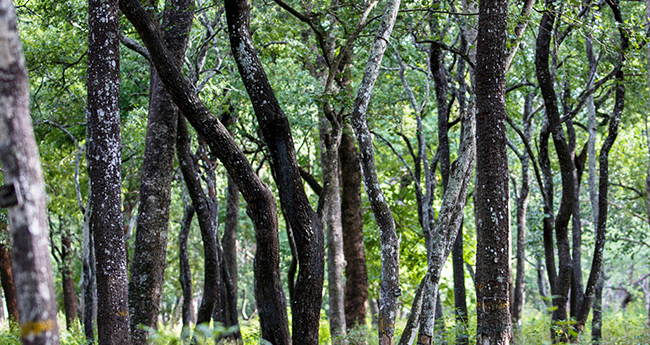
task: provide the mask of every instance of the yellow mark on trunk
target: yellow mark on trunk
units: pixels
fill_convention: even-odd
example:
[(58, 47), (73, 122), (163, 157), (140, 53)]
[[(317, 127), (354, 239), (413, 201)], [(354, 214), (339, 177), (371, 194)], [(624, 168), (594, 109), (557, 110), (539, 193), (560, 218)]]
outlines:
[(24, 324), (20, 326), (21, 330), (21, 334), (23, 337), (34, 336), (38, 336), (45, 332), (54, 330), (55, 326), (55, 321), (51, 319), (46, 320), (38, 321), (31, 321)]

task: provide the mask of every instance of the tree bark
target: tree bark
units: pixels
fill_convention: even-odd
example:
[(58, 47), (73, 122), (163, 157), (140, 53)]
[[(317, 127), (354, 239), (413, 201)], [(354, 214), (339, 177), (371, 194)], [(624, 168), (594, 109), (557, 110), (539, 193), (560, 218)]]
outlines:
[(542, 17), (537, 38), (535, 62), (537, 79), (544, 99), (548, 128), (551, 134), (558, 157), (562, 181), (562, 196), (558, 213), (554, 225), (558, 256), (559, 271), (555, 280), (551, 285), (554, 309), (552, 317), (553, 323), (551, 334), (555, 342), (567, 342), (568, 331), (566, 325), (561, 324), (568, 319), (566, 307), (573, 274), (573, 268), (568, 235), (568, 225), (574, 209), (575, 197), (575, 166), (564, 134), (555, 92), (553, 79), (549, 67), (550, 42), (552, 37), (556, 14), (553, 0), (546, 0), (546, 9)]
[[(133, 345), (147, 345), (150, 332), (141, 326), (157, 328), (159, 310), (166, 263), (167, 234), (169, 225), (169, 211), (171, 200), (171, 188), (173, 175), (178, 111), (174, 103), (164, 88), (155, 69), (152, 65), (150, 75), (150, 93), (148, 121), (140, 187), (140, 204), (138, 213), (135, 244), (129, 292), (129, 301), (131, 313), (130, 323)], [(166, 0), (162, 26), (163, 38), (176, 64), (180, 67), (183, 61), (190, 29), (192, 25), (194, 0)]]
[(88, 172), (91, 183), (91, 204), (90, 227), (93, 233), (97, 268), (96, 272), (98, 309), (97, 322), (99, 344), (130, 344), (127, 273), (126, 268), (126, 250), (123, 235), (121, 193), (121, 148), (119, 102), (119, 13), (117, 1), (89, 0), (88, 87), (88, 107), (87, 120), (89, 136), (88, 151)]
[[(11, 265), (11, 251), (3, 242), (0, 246), (0, 281), (2, 285), (6, 305), (9, 317), (9, 319), (18, 322), (19, 318), (19, 314), (17, 305), (16, 294)], [(9, 233), (8, 228), (7, 229), (7, 233)]]
[(255, 286), (256, 299), (259, 309), (262, 338), (274, 344), (291, 344), (287, 323), (286, 304), (279, 271), (279, 242), (277, 232), (277, 210), (273, 196), (268, 188), (259, 178), (241, 150), (221, 122), (215, 118), (198, 98), (190, 84), (183, 76), (170, 57), (159, 34), (147, 13), (137, 0), (120, 0), (120, 6), (123, 12), (135, 27), (146, 46), (163, 83), (180, 110), (210, 147), (211, 151), (219, 158), (235, 181), (248, 205), (248, 213), (254, 223), (257, 246), (254, 267), (256, 281)]
[(509, 191), (507, 149), (505, 95), (506, 39), (508, 0), (489, 1), (479, 2), (479, 18), (477, 52), (477, 61), (475, 73), (477, 114), (477, 157), (475, 201), (475, 209), (477, 231), (476, 278), (477, 310), (477, 344), (509, 344), (511, 339), (511, 321), (509, 303), (510, 262), (509, 253), (510, 230), (509, 225)]
[(0, 57), (0, 162), (3, 168), (5, 184), (13, 187), (16, 198), (15, 203), (9, 206), (8, 214), (12, 247), (12, 270), (15, 287), (22, 341), (24, 345), (39, 344), (59, 344), (58, 328), (56, 318), (57, 311), (53, 283), (53, 276), (48, 247), (49, 239), (46, 215), (46, 201), (44, 181), (29, 111), (29, 103), (30, 91), (26, 67), (18, 33), (15, 10), (12, 1), (2, 0), (0, 4), (0, 44), (4, 52)]
[[(237, 296), (238, 292), (237, 243), (237, 233), (239, 214), (239, 191), (236, 185), (230, 176), (228, 176), (227, 190), (226, 213), (224, 231), (221, 240), (221, 246), (223, 250), (222, 256), (223, 260), (222, 269), (222, 279), (226, 288), (226, 293), (223, 301), (225, 325), (228, 327), (237, 326), (238, 322)], [(237, 331), (234, 338), (237, 339), (241, 338), (241, 333)], [(235, 337), (238, 333), (240, 337)]]
[(390, 345), (394, 344), (395, 321), (398, 298), (401, 294), (399, 286), (399, 240), (396, 233), (394, 219), (381, 189), (376, 171), (372, 140), (367, 124), (366, 113), (374, 85), (379, 74), (379, 68), (392, 31), (400, 4), (400, 0), (389, 0), (386, 5), (368, 62), (365, 69), (363, 78), (355, 99), (351, 119), (361, 155), (360, 162), (365, 187), (380, 233), (382, 272), (382, 277), (380, 285), (379, 317), (378, 336), (380, 345)]
[(77, 320), (77, 297), (74, 279), (74, 273), (72, 269), (72, 259), (73, 261), (72, 245), (70, 237), (66, 230), (64, 230), (61, 237), (61, 253), (60, 257), (61, 265), (60, 271), (62, 276), (62, 283), (64, 310), (66, 321), (66, 329), (71, 330), (75, 321)]
[(179, 269), (180, 275), (179, 279), (182, 290), (183, 297), (182, 314), (182, 336), (188, 334), (193, 317), (193, 300), (191, 274), (191, 268), (189, 258), (189, 254), (187, 246), (191, 225), (195, 212), (194, 206), (186, 200), (183, 218), (179, 235)]
[(277, 100), (252, 43), (250, 28), (250, 9), (248, 1), (225, 0), (225, 5), (231, 48), (241, 76), (253, 106), (264, 140), (270, 151), (271, 168), (278, 188), (283, 209), (289, 220), (296, 244), (299, 268), (292, 304), (293, 318), (293, 330), (292, 335), (294, 342), (304, 344), (318, 344), (318, 333), (320, 317), (321, 293), (324, 276), (324, 249), (323, 226), (319, 218), (310, 205), (298, 169), (294, 146), (287, 118)]
[[(525, 257), (527, 214), (527, 208), (529, 199), (530, 179), (529, 167), (531, 158), (526, 149), (521, 156), (521, 175), (522, 177), (520, 190), (516, 202), (517, 239), (516, 262), (516, 275), (512, 311), (512, 321), (516, 328), (519, 326), (521, 321), (523, 307), (525, 303), (525, 292), (524, 288), (525, 268)], [(531, 135), (532, 103), (534, 94), (530, 93), (526, 95), (525, 104), (523, 115), (523, 132), (526, 140), (530, 141)]]
[[(608, 133), (601, 147), (599, 159), (599, 180), (598, 203), (598, 218), (594, 251), (591, 268), (584, 295), (584, 300), (577, 318), (577, 325), (578, 335), (583, 330), (590, 310), (592, 306), (595, 294), (596, 286), (603, 267), (603, 254), (606, 238), (606, 232), (608, 208), (609, 164), (609, 153), (617, 137), (619, 129), (619, 125), (624, 107), (625, 95), (625, 90), (623, 65), (625, 60), (625, 55), (629, 45), (627, 33), (623, 27), (619, 26), (620, 43), (620, 47), (617, 65), (615, 89), (615, 101), (613, 110), (609, 120)], [(615, 21), (620, 25), (623, 25), (623, 20), (618, 4), (610, 0), (606, 0), (613, 12)]]
[[(196, 159), (190, 151), (190, 140), (185, 120), (182, 116), (178, 118), (177, 137), (177, 149), (180, 168), (197, 216), (204, 250), (204, 283), (201, 303), (198, 310), (196, 324), (209, 323), (212, 318), (214, 309), (220, 310), (220, 306), (215, 308), (216, 304), (220, 303), (220, 271), (217, 238), (218, 205), (212, 196), (206, 194), (201, 183), (201, 174)], [(211, 162), (203, 162), (209, 166)], [(214, 176), (207, 174), (209, 179)]]
[(363, 223), (361, 197), (361, 174), (359, 156), (353, 137), (347, 131), (343, 131), (339, 152), (341, 175), (341, 207), (344, 253), (346, 263), (345, 275), (346, 279), (345, 292), (345, 306), (346, 326), (350, 329), (356, 326), (365, 326), (368, 300), (368, 281), (363, 234)]

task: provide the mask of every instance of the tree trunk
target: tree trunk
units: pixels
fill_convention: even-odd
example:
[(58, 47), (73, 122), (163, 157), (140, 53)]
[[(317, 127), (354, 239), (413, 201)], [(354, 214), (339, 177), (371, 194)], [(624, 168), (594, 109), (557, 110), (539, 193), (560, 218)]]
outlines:
[(253, 106), (265, 143), (269, 148), (271, 167), (280, 195), (280, 199), (285, 215), (289, 215), (289, 220), (296, 244), (299, 268), (292, 304), (293, 318), (293, 330), (292, 335), (294, 342), (304, 344), (318, 344), (318, 333), (320, 318), (321, 293), (324, 275), (324, 249), (323, 226), (318, 217), (311, 207), (305, 192), (298, 169), (294, 146), (287, 118), (277, 100), (252, 43), (250, 28), (250, 6), (248, 1), (226, 0), (225, 5), (231, 47), (241, 76)]
[(345, 292), (345, 306), (346, 326), (350, 329), (356, 326), (365, 326), (368, 300), (368, 281), (363, 234), (363, 223), (361, 197), (361, 174), (359, 156), (353, 137), (345, 130), (342, 135), (341, 143), (339, 147), (339, 154), (341, 174), (341, 207), (344, 253), (346, 263), (345, 274), (346, 279)]
[[(0, 281), (2, 284), (3, 291), (9, 318), (15, 322), (18, 322), (19, 318), (19, 314), (17, 305), (16, 294), (11, 265), (11, 250), (4, 244), (0, 244)], [(6, 233), (9, 233), (8, 228)]]
[(327, 253), (329, 309), (330, 332), (333, 344), (345, 344), (346, 326), (344, 303), (344, 283), (343, 278), (344, 264), (341, 199), (340, 195), (339, 164), (338, 151), (341, 140), (341, 128), (331, 124), (322, 116), (319, 130), (321, 145), (321, 162), (323, 178), (323, 188), (319, 202), (323, 207), (318, 210), (327, 225)]
[(554, 309), (552, 317), (553, 323), (551, 334), (555, 342), (567, 342), (568, 331), (566, 325), (562, 323), (567, 320), (567, 312), (566, 307), (573, 274), (573, 268), (568, 235), (568, 224), (573, 213), (575, 200), (575, 166), (562, 127), (556, 95), (554, 89), (554, 82), (549, 67), (550, 42), (552, 37), (556, 14), (553, 0), (546, 0), (547, 8), (542, 17), (537, 38), (535, 62), (537, 79), (544, 99), (548, 128), (551, 134), (558, 157), (562, 181), (562, 196), (558, 213), (556, 217), (554, 226), (558, 255), (559, 272), (551, 286)]
[[(516, 262), (516, 274), (513, 303), (512, 308), (512, 320), (515, 327), (520, 326), (523, 307), (525, 303), (525, 292), (524, 288), (525, 268), (525, 257), (527, 214), (527, 208), (529, 199), (530, 179), (529, 165), (531, 158), (526, 149), (521, 156), (521, 170), (522, 177), (521, 186), (517, 200), (517, 209), (516, 213), (517, 221), (517, 239)], [(526, 95), (523, 117), (523, 132), (526, 140), (530, 141), (531, 135), (532, 103), (534, 95), (532, 92)]]
[(604, 282), (604, 272), (601, 272), (601, 276), (596, 286), (593, 308), (592, 330), (592, 334), (591, 338), (592, 344), (602, 344), (602, 302)]
[(511, 342), (511, 321), (509, 303), (510, 260), (509, 255), (509, 241), (510, 237), (509, 220), (509, 190), (507, 150), (505, 96), (506, 30), (508, 7), (508, 0), (499, 0), (491, 2), (483, 1), (479, 3), (479, 20), (477, 46), (477, 62), (475, 71), (477, 115), (477, 156), (475, 206), (477, 232), (476, 277), (477, 311), (477, 344), (485, 345), (494, 344), (505, 345)]
[[(178, 118), (177, 142), (177, 148), (179, 164), (191, 199), (194, 206), (199, 224), (204, 250), (204, 284), (202, 297), (196, 320), (197, 325), (210, 322), (216, 304), (220, 302), (220, 272), (217, 243), (217, 236), (218, 205), (210, 195), (206, 195), (201, 184), (201, 174), (196, 159), (190, 151), (190, 140), (185, 120), (182, 116)], [(203, 162), (208, 166), (211, 162)]]
[(71, 330), (75, 321), (77, 320), (77, 297), (74, 279), (74, 273), (72, 269), (72, 261), (73, 257), (71, 240), (67, 231), (63, 231), (61, 238), (61, 253), (60, 258), (62, 266), (60, 270), (62, 277), (62, 285), (64, 305), (64, 309), (66, 321), (66, 329)]
[(382, 277), (380, 285), (379, 318), (378, 336), (380, 345), (390, 345), (394, 344), (395, 321), (398, 298), (401, 294), (399, 286), (399, 240), (396, 233), (394, 219), (381, 189), (377, 175), (371, 136), (367, 124), (366, 113), (374, 85), (379, 74), (380, 65), (392, 31), (400, 4), (400, 0), (391, 0), (387, 2), (365, 70), (363, 78), (355, 99), (351, 119), (361, 155), (360, 163), (365, 187), (380, 233), (382, 272)]
[(2, 0), (0, 4), (0, 45), (5, 53), (0, 54), (0, 153), (0, 162), (3, 168), (5, 182), (9, 188), (13, 188), (15, 199), (9, 206), (8, 214), (12, 247), (12, 270), (15, 287), (22, 341), (24, 345), (39, 344), (59, 344), (58, 328), (56, 319), (57, 311), (49, 247), (49, 239), (46, 215), (46, 198), (44, 181), (29, 111), (29, 102), (30, 92), (26, 67), (18, 33), (15, 11), (12, 1)]
[(192, 322), (194, 311), (192, 301), (193, 300), (191, 274), (191, 269), (187, 244), (191, 227), (192, 220), (195, 213), (194, 205), (186, 200), (183, 218), (179, 235), (179, 271), (180, 275), (179, 279), (182, 290), (183, 297), (182, 314), (182, 336), (189, 335), (189, 329)]
[[(237, 240), (237, 233), (239, 214), (239, 191), (236, 185), (230, 176), (228, 176), (226, 214), (224, 230), (220, 245), (223, 249), (222, 279), (226, 288), (225, 300), (223, 301), (224, 311), (225, 326), (230, 327), (238, 325), (238, 314), (237, 303), (238, 285)], [(235, 339), (241, 339), (241, 334), (238, 330), (235, 335)]]
[[(150, 89), (149, 112), (140, 188), (140, 204), (138, 214), (135, 244), (129, 292), (129, 300), (131, 315), (130, 322), (133, 344), (144, 345), (148, 343), (150, 332), (141, 326), (153, 328), (157, 327), (162, 287), (166, 265), (167, 234), (169, 225), (169, 211), (171, 199), (171, 188), (174, 169), (174, 160), (178, 111), (175, 105), (164, 88), (153, 65), (150, 74)], [(194, 0), (167, 0), (163, 17), (163, 38), (178, 67), (182, 64), (189, 34), (192, 25)]]
[(93, 233), (97, 268), (96, 272), (98, 308), (97, 323), (99, 344), (130, 344), (127, 273), (126, 268), (126, 255), (122, 224), (121, 189), (121, 150), (119, 103), (119, 13), (117, 1), (89, 0), (88, 100), (88, 116), (87, 120), (89, 133), (88, 156), (88, 172), (91, 183), (91, 204), (90, 227)]
[(95, 273), (96, 269), (94, 249), (94, 240), (90, 225), (90, 200), (93, 193), (89, 187), (88, 194), (88, 204), (84, 211), (83, 241), (82, 258), (82, 275), (80, 285), (82, 289), (82, 302), (83, 308), (82, 316), (83, 320), (84, 332), (87, 341), (95, 343), (94, 328), (97, 310), (97, 290)]
[(456, 317), (456, 327), (457, 329), (456, 344), (461, 345), (465, 345), (469, 344), (469, 341), (467, 329), (467, 311), (464, 268), (463, 245), (462, 223), (456, 238), (452, 251), (452, 265), (454, 281), (454, 309)]
[(137, 0), (120, 0), (121, 9), (135, 27), (146, 46), (163, 83), (180, 110), (210, 147), (212, 153), (218, 157), (235, 181), (248, 205), (248, 213), (254, 225), (257, 245), (254, 267), (256, 281), (255, 292), (259, 307), (262, 338), (274, 344), (291, 344), (287, 323), (286, 304), (279, 271), (279, 242), (277, 232), (277, 210), (274, 198), (269, 189), (258, 177), (242, 151), (220, 121), (214, 117), (197, 96), (193, 88), (171, 59), (164, 44), (149, 15)]

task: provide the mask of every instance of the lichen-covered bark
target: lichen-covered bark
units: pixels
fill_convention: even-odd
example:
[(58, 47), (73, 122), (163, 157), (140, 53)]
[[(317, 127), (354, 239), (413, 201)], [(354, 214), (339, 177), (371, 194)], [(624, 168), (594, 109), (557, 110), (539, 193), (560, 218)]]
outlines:
[(382, 266), (382, 276), (380, 285), (379, 318), (378, 336), (380, 345), (390, 345), (394, 344), (395, 321), (398, 298), (401, 294), (399, 283), (399, 240), (396, 233), (394, 219), (383, 193), (377, 176), (371, 135), (367, 123), (366, 114), (373, 88), (379, 74), (380, 65), (392, 31), (400, 4), (400, 0), (388, 0), (380, 24), (364, 73), (362, 81), (356, 96), (351, 117), (352, 124), (359, 147), (361, 157), (360, 162), (365, 187), (380, 233), (380, 251)]
[(8, 212), (13, 255), (12, 266), (13, 279), (15, 284), (22, 343), (27, 345), (36, 344), (59, 345), (58, 328), (56, 318), (57, 311), (50, 258), (48, 230), (46, 216), (46, 201), (44, 181), (29, 111), (29, 88), (24, 58), (19, 40), (14, 4), (8, 0), (1, 0), (0, 5), (0, 84), (0, 161), (3, 168), (5, 184), (14, 186), (18, 201), (16, 205), (10, 206)]
[(321, 293), (324, 276), (324, 243), (323, 226), (319, 218), (310, 205), (304, 189), (298, 168), (293, 141), (287, 119), (276, 98), (257, 54), (253, 46), (250, 30), (250, 9), (248, 1), (226, 0), (225, 5), (230, 43), (237, 66), (253, 106), (265, 143), (269, 148), (271, 167), (278, 188), (280, 199), (284, 212), (288, 217), (296, 244), (299, 268), (292, 301), (293, 321), (293, 342), (304, 344), (318, 344), (318, 333), (320, 318)]
[[(167, 232), (169, 225), (169, 211), (171, 199), (171, 189), (173, 174), (178, 112), (175, 105), (164, 88), (156, 71), (152, 66), (150, 78), (150, 97), (145, 149), (143, 161), (140, 189), (140, 202), (137, 221), (135, 244), (129, 292), (129, 301), (131, 313), (131, 331), (134, 344), (147, 344), (150, 332), (141, 326), (153, 328), (157, 327), (164, 272), (166, 265)], [(188, 35), (192, 24), (194, 0), (167, 0), (163, 17), (163, 37), (176, 64), (180, 66), (183, 61)]]
[(89, 0), (88, 87), (88, 110), (87, 115), (88, 137), (88, 172), (91, 185), (91, 205), (90, 226), (94, 239), (95, 250), (98, 310), (97, 320), (98, 340), (100, 344), (130, 344), (127, 276), (126, 267), (126, 250), (123, 235), (121, 193), (121, 148), (119, 102), (119, 10), (117, 1)]
[(477, 115), (477, 156), (475, 202), (475, 210), (477, 234), (476, 275), (477, 315), (477, 344), (486, 345), (494, 344), (503, 345), (511, 343), (511, 323), (509, 303), (510, 262), (509, 247), (510, 230), (509, 225), (509, 194), (505, 97), (506, 30), (508, 7), (508, 0), (496, 1), (481, 1), (479, 5), (479, 19), (477, 49), (477, 62), (475, 71)]
[(366, 322), (366, 317), (368, 294), (368, 281), (363, 234), (363, 225), (361, 195), (361, 173), (359, 163), (359, 154), (355, 145), (354, 138), (344, 130), (339, 148), (339, 154), (341, 173), (341, 208), (344, 254), (346, 262), (345, 276), (346, 280), (344, 301), (345, 305), (346, 326), (350, 329), (356, 325), (364, 326)]
[(226, 288), (226, 293), (223, 297), (223, 302), (225, 325), (229, 327), (234, 326), (238, 324), (237, 294), (238, 284), (237, 251), (237, 233), (239, 214), (239, 190), (231, 177), (228, 176), (226, 210), (226, 215), (223, 234), (221, 240), (221, 246), (223, 250), (222, 256), (223, 260), (222, 271), (223, 281)]
[(215, 118), (199, 99), (190, 83), (183, 76), (171, 58), (154, 24), (146, 11), (137, 0), (120, 0), (120, 8), (134, 26), (148, 49), (153, 63), (163, 83), (179, 109), (209, 146), (211, 150), (223, 164), (239, 188), (242, 195), (248, 203), (248, 213), (254, 223), (257, 246), (255, 256), (254, 269), (256, 281), (255, 288), (256, 299), (259, 310), (262, 338), (274, 344), (290, 344), (285, 299), (279, 272), (279, 249), (277, 211), (274, 198), (269, 189), (259, 178), (241, 150), (221, 122)]

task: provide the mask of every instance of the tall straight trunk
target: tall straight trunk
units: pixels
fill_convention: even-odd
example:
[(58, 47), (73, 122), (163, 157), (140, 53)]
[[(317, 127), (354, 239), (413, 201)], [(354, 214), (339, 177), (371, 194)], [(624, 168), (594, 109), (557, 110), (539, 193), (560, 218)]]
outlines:
[(477, 47), (477, 62), (475, 71), (477, 116), (477, 155), (475, 207), (477, 233), (476, 276), (477, 311), (477, 344), (485, 345), (494, 344), (509, 344), (511, 339), (511, 321), (509, 303), (510, 262), (509, 195), (505, 98), (506, 29), (508, 9), (508, 0), (480, 1)]
[(179, 109), (210, 147), (212, 153), (218, 157), (239, 188), (242, 195), (248, 204), (248, 214), (254, 224), (257, 247), (254, 264), (255, 292), (259, 310), (262, 338), (274, 344), (290, 344), (285, 298), (282, 286), (279, 269), (279, 246), (277, 216), (277, 210), (274, 198), (269, 189), (259, 178), (241, 150), (223, 125), (198, 98), (194, 89), (171, 59), (158, 31), (147, 12), (137, 0), (120, 0), (121, 9), (135, 27), (150, 53), (151, 59), (162, 81)]
[[(521, 320), (523, 307), (525, 303), (524, 279), (525, 277), (525, 257), (527, 214), (527, 208), (529, 199), (530, 179), (529, 167), (531, 158), (526, 149), (521, 156), (521, 174), (522, 178), (520, 191), (517, 197), (516, 213), (517, 229), (516, 271), (516, 275), (512, 308), (512, 315), (513, 325), (519, 326)], [(525, 105), (523, 115), (523, 132), (526, 140), (530, 141), (531, 135), (532, 103), (534, 95), (533, 93), (526, 94)]]
[(400, 0), (388, 0), (364, 72), (363, 78), (355, 99), (351, 117), (352, 124), (361, 154), (360, 163), (365, 187), (379, 230), (381, 247), (382, 277), (380, 285), (380, 294), (378, 322), (378, 336), (380, 345), (390, 345), (394, 344), (395, 321), (398, 304), (398, 298), (401, 294), (399, 283), (399, 239), (396, 234), (394, 218), (384, 196), (377, 176), (371, 135), (367, 123), (366, 114), (373, 88), (379, 74), (380, 65), (392, 31), (400, 4)]
[(61, 237), (61, 252), (60, 259), (62, 267), (60, 269), (62, 277), (62, 283), (64, 310), (66, 321), (66, 328), (70, 330), (77, 319), (77, 297), (74, 279), (74, 273), (72, 267), (72, 262), (73, 256), (71, 239), (66, 230)]
[[(165, 89), (153, 65), (150, 74), (150, 97), (145, 150), (143, 160), (140, 190), (140, 202), (137, 221), (135, 245), (129, 290), (130, 322), (133, 344), (144, 345), (148, 343), (150, 332), (141, 326), (153, 328), (157, 327), (162, 287), (166, 265), (167, 234), (169, 225), (169, 212), (171, 200), (171, 186), (173, 177), (178, 110)], [(184, 58), (187, 42), (193, 19), (194, 0), (167, 0), (163, 17), (163, 38), (176, 64), (180, 66)]]
[(57, 311), (49, 249), (49, 236), (46, 217), (46, 203), (45, 186), (29, 110), (29, 98), (30, 92), (26, 67), (18, 33), (15, 10), (12, 1), (2, 0), (0, 4), (0, 46), (4, 47), (0, 59), (0, 163), (3, 168), (5, 182), (8, 188), (12, 188), (15, 199), (7, 203), (10, 229), (12, 248), (12, 272), (15, 285), (22, 344), (59, 344), (58, 328), (56, 318)]
[(250, 27), (250, 5), (248, 1), (225, 0), (225, 5), (230, 43), (239, 71), (251, 101), (265, 142), (269, 149), (272, 172), (279, 191), (282, 207), (289, 220), (296, 244), (299, 267), (292, 304), (293, 318), (293, 338), (295, 343), (310, 344), (318, 344), (318, 333), (320, 317), (321, 293), (324, 276), (324, 249), (323, 226), (319, 218), (310, 205), (299, 173), (292, 136), (290, 130), (288, 120), (276, 98), (252, 42)]
[(359, 156), (354, 140), (349, 131), (345, 130), (342, 135), (341, 143), (339, 147), (339, 154), (341, 174), (341, 207), (344, 253), (346, 263), (345, 272), (345, 306), (346, 326), (350, 329), (356, 326), (365, 326), (368, 300), (368, 280), (363, 233), (363, 223), (361, 197), (361, 174)]
[[(220, 270), (218, 254), (217, 232), (218, 208), (216, 201), (211, 196), (206, 194), (201, 183), (201, 173), (198, 165), (190, 150), (190, 141), (185, 119), (182, 115), (178, 120), (177, 141), (177, 149), (180, 168), (197, 216), (204, 250), (204, 280), (203, 293), (196, 320), (197, 325), (210, 322), (215, 308), (215, 304), (220, 302)], [(210, 165), (209, 161), (204, 164)]]
[[(4, 244), (0, 244), (0, 281), (2, 286), (9, 319), (18, 322), (19, 318), (19, 314), (17, 304), (15, 286), (11, 266), (11, 250)], [(7, 232), (8, 234), (8, 227)]]
[(323, 206), (319, 210), (327, 225), (327, 246), (328, 280), (329, 312), (330, 332), (333, 344), (344, 344), (346, 332), (344, 301), (344, 283), (343, 278), (344, 264), (341, 199), (340, 198), (339, 164), (338, 151), (341, 139), (341, 128), (336, 125), (331, 125), (325, 118), (321, 118), (319, 131), (321, 144), (321, 162), (323, 178), (323, 188), (320, 196), (322, 200), (318, 202)]
[(98, 308), (97, 323), (99, 344), (130, 344), (128, 297), (128, 285), (126, 267), (126, 253), (124, 241), (121, 200), (121, 148), (119, 102), (119, 13), (117, 1), (89, 0), (88, 87), (88, 112), (87, 119), (89, 138), (87, 159), (88, 163), (88, 172), (91, 185), (91, 204), (90, 227), (93, 234), (96, 259), (96, 271)]
[[(238, 291), (237, 244), (237, 233), (239, 214), (239, 191), (232, 178), (228, 175), (227, 190), (226, 213), (224, 231), (221, 239), (222, 257), (222, 280), (227, 291), (223, 296), (223, 302), (225, 326), (230, 327), (238, 325), (238, 318), (237, 299)], [(239, 339), (241, 335), (238, 331), (235, 335), (240, 334)]]

